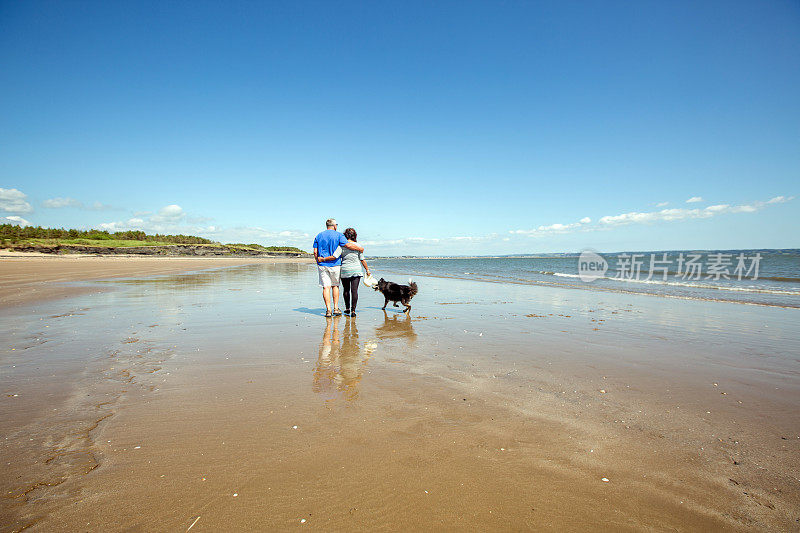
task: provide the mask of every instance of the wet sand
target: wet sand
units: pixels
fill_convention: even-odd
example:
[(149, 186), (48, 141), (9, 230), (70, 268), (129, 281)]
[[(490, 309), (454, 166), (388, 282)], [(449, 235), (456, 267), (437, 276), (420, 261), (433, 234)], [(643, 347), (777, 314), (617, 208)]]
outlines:
[(91, 289), (67, 285), (62, 282), (128, 277), (161, 275), (213, 268), (251, 264), (302, 263), (312, 263), (314, 259), (300, 258), (271, 258), (169, 257), (157, 258), (129, 255), (100, 256), (79, 254), (59, 255), (5, 251), (0, 251), (0, 307), (48, 299), (60, 298), (85, 292)]
[(8, 307), (2, 311), (5, 343), (0, 354), (0, 429), (4, 435), (0, 521), (6, 530), (74, 531), (171, 530), (282, 530), (300, 526), (325, 531), (362, 530), (792, 530), (800, 525), (800, 410), (800, 337), (796, 310), (450, 280), (420, 278), (413, 317), (379, 309), (384, 300), (363, 287), (358, 318), (324, 319), (313, 264), (262, 264), (139, 280), (105, 281), (71, 297)]

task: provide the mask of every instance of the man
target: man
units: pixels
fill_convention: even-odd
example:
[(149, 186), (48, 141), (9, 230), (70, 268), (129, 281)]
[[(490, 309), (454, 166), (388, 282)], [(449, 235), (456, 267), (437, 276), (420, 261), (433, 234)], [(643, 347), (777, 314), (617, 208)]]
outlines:
[(323, 292), (323, 298), (326, 308), (326, 317), (337, 316), (342, 314), (338, 307), (341, 262), (340, 253), (336, 254), (339, 247), (345, 247), (354, 251), (363, 252), (364, 248), (355, 243), (349, 243), (345, 236), (337, 231), (338, 225), (335, 219), (327, 219), (326, 224), (326, 230), (317, 235), (313, 244), (313, 254), (318, 265), (319, 277), (319, 282)]

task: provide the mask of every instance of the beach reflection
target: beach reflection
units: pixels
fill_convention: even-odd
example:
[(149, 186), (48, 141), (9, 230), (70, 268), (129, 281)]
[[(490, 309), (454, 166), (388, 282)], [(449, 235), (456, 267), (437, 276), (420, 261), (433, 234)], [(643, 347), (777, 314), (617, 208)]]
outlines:
[(413, 344), (417, 339), (417, 335), (414, 330), (410, 314), (406, 313), (387, 313), (384, 309), (384, 323), (376, 328), (375, 332), (378, 338), (383, 339), (406, 338), (409, 344)]
[(262, 289), (268, 286), (275, 290), (291, 290), (297, 286), (297, 281), (308, 275), (308, 265), (304, 264), (279, 263), (275, 264), (258, 264), (224, 267), (181, 274), (171, 274), (152, 277), (125, 279), (101, 280), (92, 283), (116, 284), (142, 288), (126, 292), (124, 296), (130, 298), (149, 298), (154, 295), (166, 295), (171, 296), (177, 293), (185, 293), (203, 290), (204, 294), (213, 294), (213, 289), (220, 291), (245, 291)]
[(359, 337), (357, 322), (353, 319), (344, 319), (344, 327), (340, 334), (339, 328), (343, 317), (339, 317), (327, 318), (313, 379), (313, 391), (326, 397), (326, 401), (332, 401), (340, 398), (350, 402), (358, 398), (359, 387), (365, 365), (375, 347), (374, 343), (366, 343), (362, 346)]

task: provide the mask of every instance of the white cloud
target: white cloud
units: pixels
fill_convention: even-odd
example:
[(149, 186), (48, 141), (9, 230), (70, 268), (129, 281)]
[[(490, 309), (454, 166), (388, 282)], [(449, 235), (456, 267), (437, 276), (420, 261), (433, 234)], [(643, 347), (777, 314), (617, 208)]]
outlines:
[(695, 203), (702, 202), (703, 200), (703, 198), (698, 196), (694, 196), (686, 200), (686, 203)]
[(121, 210), (120, 208), (110, 205), (95, 201), (89, 206), (83, 207), (88, 210), (97, 211)]
[(655, 205), (656, 208), (660, 208), (665, 207), (670, 203), (666, 201), (663, 202), (660, 202), (656, 204)]
[(302, 249), (310, 250), (313, 238), (310, 234), (299, 230), (271, 230), (259, 227), (251, 227), (241, 226), (228, 229), (212, 226), (208, 228), (214, 228), (215, 234), (215, 238), (223, 242), (259, 243), (266, 245), (289, 246), (295, 246)]
[(67, 197), (64, 198), (60, 197), (55, 197), (57, 198), (48, 199), (43, 202), (43, 207), (48, 208), (55, 208), (74, 207), (78, 208), (84, 206), (81, 202), (75, 199)]
[(437, 238), (410, 237), (393, 239), (358, 241), (365, 246), (387, 247), (388, 246), (419, 246), (444, 245), (458, 243), (463, 244), (464, 242), (479, 243), (498, 238), (497, 233), (475, 236), (457, 236)]
[(708, 218), (722, 214), (743, 213), (753, 213), (758, 211), (769, 204), (782, 203), (789, 201), (794, 198), (779, 196), (765, 202), (758, 201), (748, 204), (734, 206), (727, 204), (712, 205), (701, 209), (673, 208), (650, 212), (633, 212), (610, 216), (603, 216), (598, 223), (605, 226), (619, 226), (631, 224), (649, 224), (657, 222)]
[(579, 222), (567, 223), (569, 224), (556, 223), (548, 225), (541, 225), (534, 229), (523, 229), (513, 230), (508, 233), (535, 236), (540, 236), (569, 233), (584, 227), (592, 222), (589, 217), (584, 217)]
[(111, 232), (133, 230), (137, 230), (143, 225), (143, 221), (140, 219), (132, 218), (126, 221), (114, 222), (101, 223), (96, 226), (97, 229), (105, 230)]
[(42, 203), (43, 207), (52, 209), (67, 208), (73, 208), (91, 211), (101, 211), (118, 210), (116, 207), (98, 202), (87, 205), (76, 199), (69, 197), (55, 197), (57, 198), (47, 199)]
[(359, 243), (365, 246), (395, 246), (411, 244), (422, 244), (418, 242), (411, 243), (404, 239), (395, 239), (393, 240), (375, 240), (359, 241)]
[(546, 226), (539, 226), (536, 231), (553, 232), (557, 233), (560, 232), (564, 232), (564, 231), (579, 227), (581, 223), (574, 223), (566, 224), (556, 223)]
[(7, 212), (28, 213), (33, 212), (33, 207), (26, 201), (27, 195), (16, 189), (8, 189), (0, 188), (0, 209)]
[(159, 223), (174, 224), (178, 222), (186, 216), (184, 210), (179, 206), (175, 204), (171, 204), (161, 208), (156, 215), (154, 215), (149, 219), (153, 222), (157, 224)]
[(297, 230), (270, 230), (259, 227), (241, 227), (226, 228), (215, 225), (204, 225), (203, 223), (214, 219), (208, 217), (188, 214), (180, 205), (171, 204), (161, 208), (155, 213), (144, 211), (136, 211), (132, 217), (122, 221), (112, 221), (99, 224), (94, 227), (111, 232), (131, 230), (140, 230), (149, 233), (194, 235), (222, 242), (233, 242), (260, 243), (269, 245), (296, 246), (305, 249), (310, 249), (311, 237), (308, 233)]
[(184, 234), (200, 236), (207, 238), (214, 238), (213, 234), (219, 230), (214, 226), (207, 226), (176, 224), (154, 223), (150, 220), (134, 217), (124, 221), (116, 221), (97, 224), (95, 228), (112, 232), (135, 230), (144, 231), (148, 233), (173, 234)]
[[(160, 208), (156, 214), (144, 212), (136, 212), (133, 217), (123, 221), (112, 221), (99, 224), (95, 227), (112, 232), (131, 230), (139, 230), (151, 233), (165, 233), (172, 234), (179, 233), (188, 234), (211, 233), (217, 229), (213, 226), (204, 226), (197, 224), (185, 224), (187, 215), (180, 206), (173, 204)], [(204, 220), (206, 217), (198, 217), (198, 220)]]
[(411, 244), (438, 244), (442, 240), (438, 238), (411, 237), (404, 240)]
[(9, 224), (22, 226), (22, 227), (31, 225), (29, 221), (19, 216), (11, 215), (12, 216), (0, 217), (0, 223), (5, 224)]
[(778, 196), (771, 199), (766, 202), (768, 204), (785, 203), (794, 199), (794, 196), (787, 197), (783, 196)]
[[(525, 235), (536, 237), (570, 233), (578, 231), (594, 231), (632, 224), (650, 224), (658, 222), (664, 222), (708, 218), (723, 214), (748, 213), (754, 213), (769, 205), (790, 202), (795, 196), (777, 196), (767, 201), (757, 201), (750, 204), (735, 205), (723, 204), (714, 205), (703, 208), (673, 208), (647, 212), (632, 212), (606, 216), (601, 217), (596, 224), (592, 225), (590, 217), (584, 217), (580, 221), (566, 224), (558, 223), (547, 225), (541, 225), (534, 229), (520, 229), (508, 231), (510, 234)], [(666, 205), (665, 201), (656, 205)]]

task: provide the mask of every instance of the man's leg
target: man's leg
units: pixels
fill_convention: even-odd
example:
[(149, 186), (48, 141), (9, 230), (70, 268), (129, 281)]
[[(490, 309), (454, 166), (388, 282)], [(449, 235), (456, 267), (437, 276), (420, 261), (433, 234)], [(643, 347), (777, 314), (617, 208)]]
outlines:
[(330, 276), (332, 288), (332, 300), (333, 310), (334, 314), (338, 312), (341, 314), (341, 311), (339, 311), (338, 303), (339, 295), (340, 273), (340, 266), (330, 268)]
[(318, 266), (319, 283), (322, 288), (323, 298), (326, 308), (326, 314), (330, 315), (331, 311), (331, 304), (329, 290), (328, 290), (332, 284), (330, 278), (329, 273), (326, 268), (322, 266)]
[(329, 290), (330, 287), (323, 287), (322, 290), (323, 294), (323, 298), (326, 308), (327, 313), (330, 313), (332, 308), (331, 307), (331, 298)]
[(334, 310), (338, 310), (339, 288), (338, 284), (331, 287), (332, 293), (332, 300), (333, 308)]

